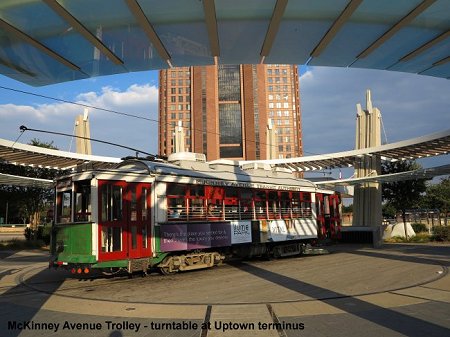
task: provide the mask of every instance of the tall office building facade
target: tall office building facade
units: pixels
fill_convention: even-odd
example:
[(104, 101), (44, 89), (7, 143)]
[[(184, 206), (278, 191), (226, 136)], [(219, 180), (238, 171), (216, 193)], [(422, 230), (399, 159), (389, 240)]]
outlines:
[(207, 160), (223, 158), (242, 160), (253, 160), (297, 157), (303, 155), (298, 74), (297, 65), (213, 65), (176, 68), (159, 71), (159, 155), (168, 155), (176, 151), (176, 129), (183, 126), (184, 150), (193, 152), (206, 154)]

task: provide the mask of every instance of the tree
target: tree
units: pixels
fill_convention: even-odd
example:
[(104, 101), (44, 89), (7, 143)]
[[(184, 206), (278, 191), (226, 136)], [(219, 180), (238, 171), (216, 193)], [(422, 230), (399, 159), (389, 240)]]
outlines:
[(351, 205), (346, 205), (348, 206), (344, 205), (342, 207), (342, 212), (345, 213), (353, 213), (353, 204), (349, 204)]
[[(398, 211), (401, 211), (405, 230), (405, 235), (407, 239), (406, 220), (406, 210), (410, 208), (417, 207), (420, 201), (422, 193), (426, 191), (425, 179), (417, 179), (413, 180), (399, 181), (382, 184), (382, 199), (387, 202), (387, 204), (393, 207)], [(395, 162), (387, 162), (383, 163), (381, 168), (382, 174), (387, 174), (403, 172), (415, 170), (422, 167), (414, 161), (397, 161)]]
[[(46, 205), (54, 199), (54, 191), (50, 189), (31, 187), (25, 187), (9, 185), (2, 185), (0, 188), (0, 214), (6, 214), (6, 203), (8, 203), (8, 223), (24, 223), (30, 220), (31, 226), (37, 226), (40, 221), (40, 215)], [(13, 175), (22, 176), (45, 179), (53, 179), (62, 172), (54, 169), (19, 166), (0, 161), (0, 172)], [(28, 145), (31, 145), (54, 149), (57, 149), (52, 142), (48, 143), (42, 142), (37, 139), (32, 139)]]
[(439, 208), (440, 212), (444, 213), (445, 221), (445, 225), (447, 225), (448, 212), (450, 211), (450, 178), (448, 177), (443, 179), (437, 184), (430, 185), (427, 187), (426, 194), (423, 199), (423, 205), (428, 208)]
[(392, 205), (388, 203), (384, 203), (382, 206), (382, 214), (384, 218), (388, 218), (392, 219), (396, 217), (396, 210)]

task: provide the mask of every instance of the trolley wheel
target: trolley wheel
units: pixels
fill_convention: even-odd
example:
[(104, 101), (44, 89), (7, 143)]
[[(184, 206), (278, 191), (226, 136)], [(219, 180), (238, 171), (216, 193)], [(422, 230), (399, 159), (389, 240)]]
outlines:
[(171, 271), (169, 267), (160, 267), (159, 269), (161, 273), (161, 274), (166, 275), (171, 275), (176, 273), (177, 271), (172, 270)]
[(176, 273), (178, 270), (174, 268), (173, 267), (173, 261), (171, 256), (169, 256), (164, 259), (161, 264), (164, 266), (159, 267), (160, 272), (164, 275), (170, 275)]

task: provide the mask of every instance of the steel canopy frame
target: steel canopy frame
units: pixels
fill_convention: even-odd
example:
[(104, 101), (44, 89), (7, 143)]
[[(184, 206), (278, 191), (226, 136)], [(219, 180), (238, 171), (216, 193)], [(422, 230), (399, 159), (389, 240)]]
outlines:
[(275, 167), (288, 167), (297, 171), (301, 171), (319, 170), (327, 168), (332, 168), (353, 167), (355, 160), (362, 159), (367, 156), (378, 155), (385, 161), (389, 161), (415, 159), (440, 155), (445, 155), (450, 153), (450, 129), (444, 131), (411, 139), (403, 141), (382, 145), (382, 146), (320, 155), (299, 157), (295, 158), (252, 161), (241, 161), (240, 164), (255, 162), (265, 163)]
[(149, 2), (142, 0), (102, 0), (90, 1), (40, 0), (16, 1), (12, 0), (0, 3), (0, 73), (28, 84), (38, 86), (129, 71), (159, 70), (165, 67), (239, 63), (285, 63), (382, 69), (415, 73), (450, 79), (450, 38), (450, 2), (446, 0), (420, 0), (383, 2), (381, 6), (378, 0), (297, 1), (277, 0), (226, 0), (172, 0)]

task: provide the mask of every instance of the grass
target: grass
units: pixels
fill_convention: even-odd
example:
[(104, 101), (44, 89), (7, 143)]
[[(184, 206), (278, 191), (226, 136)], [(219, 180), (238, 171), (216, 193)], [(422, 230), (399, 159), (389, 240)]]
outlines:
[[(390, 238), (385, 240), (385, 242), (394, 243), (427, 243), (433, 241), (441, 241), (439, 240), (435, 240), (433, 236), (426, 232), (421, 232), (416, 234), (416, 235), (411, 237), (406, 240), (406, 238), (398, 236)], [(442, 240), (445, 241), (447, 240)]]

